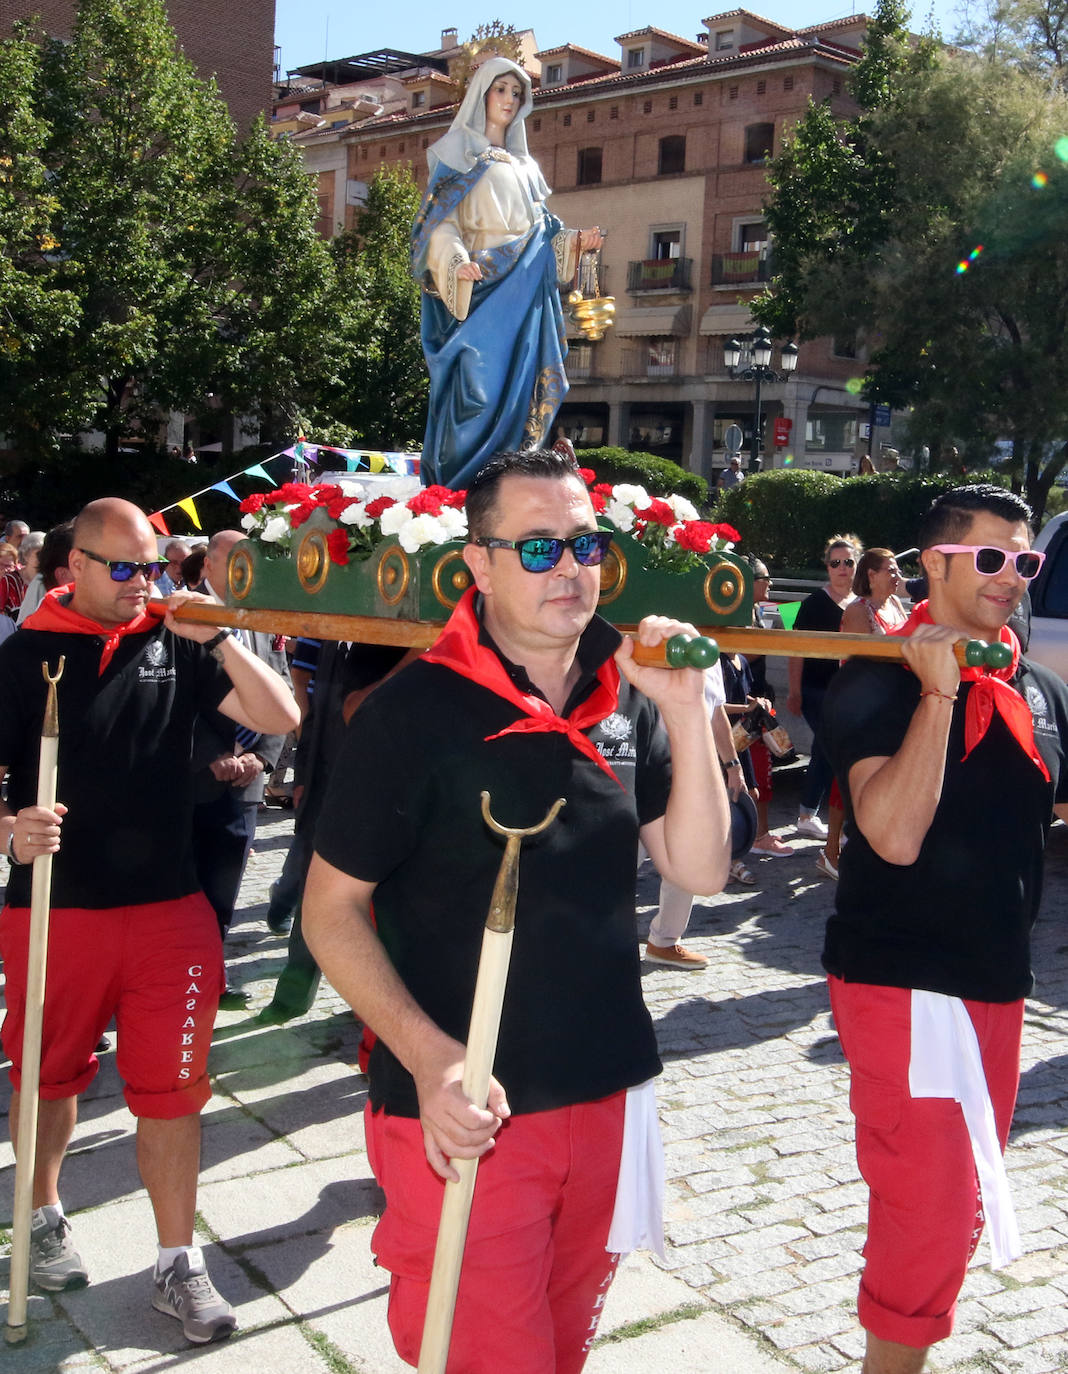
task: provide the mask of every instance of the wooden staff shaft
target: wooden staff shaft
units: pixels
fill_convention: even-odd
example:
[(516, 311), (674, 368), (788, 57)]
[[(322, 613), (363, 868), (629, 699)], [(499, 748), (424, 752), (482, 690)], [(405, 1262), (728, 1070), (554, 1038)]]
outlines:
[[(714, 640), (723, 652), (751, 656), (764, 654), (768, 655), (825, 659), (844, 659), (852, 656), (904, 662), (903, 647), (908, 637), (829, 632), (773, 630), (755, 627), (712, 626), (700, 628), (699, 633)], [(651, 648), (635, 645), (635, 661), (646, 666), (664, 666), (664, 645)], [(968, 641), (960, 639), (953, 648), (959, 665), (966, 666), (965, 647)]]
[[(424, 648), (435, 642), (444, 622), (401, 620), (373, 616), (264, 609), (188, 603), (176, 612), (177, 620), (224, 627), (236, 627), (290, 636), (302, 635), (314, 638)], [(840, 659), (852, 656), (903, 661), (903, 637), (762, 629), (754, 627), (708, 625), (697, 627), (700, 634), (714, 639), (724, 652), (752, 655), (767, 654), (779, 656)], [(955, 645), (957, 660), (964, 667), (964, 640)], [(662, 663), (663, 659), (644, 659), (638, 651), (637, 662)], [(635, 632), (635, 625), (620, 625), (620, 631)]]
[[(38, 855), (33, 862), (30, 924), (21, 1073), (8, 1315), (4, 1339), (10, 1344), (20, 1343), (26, 1337), (30, 1245), (38, 1120), (40, 1071), (53, 854)], [(51, 676), (45, 663), (42, 667), (48, 686), (48, 701), (40, 746), (37, 805), (52, 811), (55, 807), (58, 764), (58, 720), (55, 686), (63, 672), (64, 660), (61, 656), (56, 674)]]
[[(498, 824), (491, 815), (489, 793), (482, 792), (482, 814), (489, 828), (507, 837), (505, 851), (497, 876), (486, 922), (474, 995), (462, 1080), (463, 1093), (480, 1108), (486, 1107), (497, 1044), (511, 954), (517, 896), (520, 847), (524, 837), (536, 835), (551, 825), (565, 801), (559, 798), (540, 823), (527, 829), (506, 828)], [(450, 1161), (460, 1178), (445, 1185), (418, 1364), (418, 1374), (445, 1374), (459, 1282), (479, 1160), (454, 1158)]]

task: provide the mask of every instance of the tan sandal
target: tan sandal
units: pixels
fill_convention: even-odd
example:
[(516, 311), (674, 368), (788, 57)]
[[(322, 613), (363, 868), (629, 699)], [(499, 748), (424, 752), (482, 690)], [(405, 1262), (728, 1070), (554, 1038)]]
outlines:
[(750, 869), (740, 860), (735, 860), (730, 864), (729, 878), (742, 884), (747, 885), (754, 885), (756, 880)]

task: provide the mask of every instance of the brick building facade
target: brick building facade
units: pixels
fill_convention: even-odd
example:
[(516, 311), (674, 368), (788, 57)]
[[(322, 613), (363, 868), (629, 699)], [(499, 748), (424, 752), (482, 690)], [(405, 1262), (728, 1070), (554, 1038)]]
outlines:
[[(754, 328), (746, 304), (771, 274), (774, 249), (764, 224), (765, 164), (813, 98), (845, 116), (851, 109), (844, 80), (860, 53), (868, 19), (862, 15), (794, 31), (736, 9), (710, 18), (696, 42), (648, 26), (616, 37), (618, 56), (610, 57), (568, 44), (537, 52), (525, 65), (535, 79), (534, 110), (527, 123), (528, 143), (553, 191), (550, 207), (569, 226), (605, 228), (601, 288), (616, 298), (616, 325), (601, 342), (587, 343), (575, 327), (567, 368), (572, 390), (560, 413), (560, 427), (579, 445), (615, 444), (659, 453), (709, 475), (725, 465), (724, 434), (732, 423), (742, 427), (746, 453), (754, 422), (755, 385), (727, 374), (722, 345)], [(421, 185), (426, 179), (426, 148), (447, 129), (459, 91), (449, 79), (451, 52), (445, 43), (425, 60), (445, 60), (446, 76), (412, 66), (369, 116), (353, 108), (367, 82), (290, 91), (278, 113), (302, 109), (315, 127), (291, 132), (319, 180), (323, 232), (350, 225), (362, 186), (381, 164), (410, 164)], [(860, 371), (854, 341), (806, 340), (792, 378), (763, 388), (764, 463), (849, 471), (868, 444), (861, 434), (868, 412), (846, 386)], [(773, 450), (774, 420), (790, 421), (788, 444)]]
[[(228, 0), (224, 6), (213, 0), (167, 0), (168, 15), (182, 48), (204, 78), (215, 76), (237, 124), (246, 128), (256, 115), (267, 111), (270, 104), (274, 57), (273, 35), (274, 21), (274, 0)], [(15, 20), (39, 14), (46, 32), (57, 36), (69, 35), (76, 7), (75, 0), (0, 0), (0, 36), (8, 35)]]

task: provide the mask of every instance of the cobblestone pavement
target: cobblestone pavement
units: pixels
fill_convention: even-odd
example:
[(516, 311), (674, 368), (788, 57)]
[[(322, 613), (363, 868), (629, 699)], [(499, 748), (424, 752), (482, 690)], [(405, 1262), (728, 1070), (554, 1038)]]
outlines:
[[(666, 1064), (659, 1096), (668, 1161), (668, 1262), (630, 1261), (616, 1284), (602, 1328), (613, 1336), (590, 1360), (590, 1373), (665, 1367), (664, 1356), (682, 1372), (857, 1369), (862, 1348), (854, 1307), (866, 1205), (852, 1149), (845, 1069), (832, 1027), (818, 957), (832, 885), (814, 871), (817, 842), (800, 840), (793, 858), (751, 860), (758, 884), (697, 903), (686, 941), (713, 961), (697, 975), (645, 964), (642, 978)], [(383, 1275), (368, 1260), (369, 1230), (381, 1201), (367, 1168), (360, 1117), (365, 1081), (353, 1072), (358, 1029), (338, 997), (325, 986), (312, 1012), (284, 1028), (260, 1029), (246, 1011), (221, 1013), (211, 1060), (216, 1094), (206, 1114), (198, 1230), (218, 1285), (239, 1308), (243, 1331), (225, 1346), (194, 1352), (211, 1369), (322, 1371), (401, 1371), (385, 1331)], [(1056, 827), (1049, 849), (1047, 896), (1036, 942), (1037, 993), (1027, 1010), (1021, 1092), (1008, 1160), (1027, 1255), (997, 1275), (990, 1272), (983, 1242), (964, 1290), (954, 1337), (936, 1349), (931, 1370), (1034, 1374), (1068, 1370), (1068, 1058), (1063, 1043), (1068, 1002), (1068, 941), (1062, 920), (1068, 904), (1068, 828)], [(93, 1264), (93, 1285), (83, 1292), (30, 1299), (35, 1338), (12, 1357), (18, 1370), (163, 1370), (186, 1351), (173, 1322), (146, 1311), (146, 1271), (152, 1254), (150, 1210), (133, 1174), (131, 1133), (110, 1054), (87, 1095), (65, 1178), (65, 1196)], [(231, 969), (250, 991), (252, 1014), (269, 999), (285, 947), (262, 923), (268, 886), (279, 870), (292, 824), (273, 811), (263, 818), (227, 951)], [(714, 1319), (742, 1339), (732, 1355), (707, 1356), (697, 1336), (701, 1321)], [(783, 826), (795, 812), (797, 778), (780, 774), (772, 821)], [(656, 875), (646, 868), (638, 880), (642, 936), (656, 900)], [(10, 1217), (11, 1163), (6, 1146), (0, 1158), (5, 1214)], [(661, 1325), (652, 1337), (631, 1325), (639, 1316)]]

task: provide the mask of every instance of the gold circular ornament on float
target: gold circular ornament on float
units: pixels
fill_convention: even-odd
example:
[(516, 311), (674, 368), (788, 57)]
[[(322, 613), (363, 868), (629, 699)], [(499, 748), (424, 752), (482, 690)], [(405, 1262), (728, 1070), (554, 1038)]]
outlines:
[(626, 585), (628, 574), (628, 566), (626, 557), (617, 543), (612, 542), (600, 566), (600, 583), (599, 604), (606, 605), (617, 599), (622, 593)]
[(745, 582), (739, 568), (724, 560), (712, 566), (705, 578), (703, 590), (706, 603), (715, 614), (726, 616), (731, 614), (741, 605), (745, 595)]
[(330, 563), (326, 536), (319, 530), (310, 530), (304, 536), (299, 544), (296, 556), (296, 564), (298, 579), (303, 591), (311, 595), (318, 593), (322, 588), (328, 576)]
[(230, 595), (238, 602), (247, 598), (252, 589), (255, 577), (255, 566), (248, 548), (237, 548), (231, 553), (227, 567), (227, 582)]
[(472, 585), (473, 579), (460, 550), (451, 550), (438, 560), (433, 569), (432, 576), (432, 589), (439, 603), (450, 611), (455, 609), (466, 590)]
[(377, 589), (384, 603), (391, 606), (398, 604), (406, 594), (410, 583), (410, 565), (406, 553), (398, 546), (393, 546), (385, 551), (379, 562), (376, 574)]

